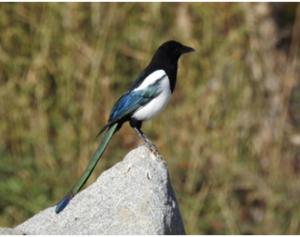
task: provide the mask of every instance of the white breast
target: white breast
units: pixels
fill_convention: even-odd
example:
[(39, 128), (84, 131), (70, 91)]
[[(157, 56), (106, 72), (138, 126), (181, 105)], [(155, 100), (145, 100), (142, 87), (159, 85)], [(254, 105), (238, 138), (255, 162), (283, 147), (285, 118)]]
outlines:
[(162, 81), (160, 82), (160, 86), (162, 91), (159, 95), (147, 104), (136, 111), (132, 116), (134, 118), (138, 120), (142, 121), (150, 119), (161, 111), (165, 106), (169, 100), (171, 95), (170, 85), (168, 76), (166, 74), (163, 70), (158, 70), (151, 74), (149, 80), (145, 79), (143, 83), (137, 88), (134, 90), (139, 90), (151, 84), (156, 82), (157, 78), (161, 78), (163, 77)]

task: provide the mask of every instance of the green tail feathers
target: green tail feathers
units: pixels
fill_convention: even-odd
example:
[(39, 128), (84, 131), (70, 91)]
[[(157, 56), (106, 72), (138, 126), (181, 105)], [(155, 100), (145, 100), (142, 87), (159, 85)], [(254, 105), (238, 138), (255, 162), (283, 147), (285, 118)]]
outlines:
[(107, 130), (103, 136), (102, 141), (99, 145), (97, 149), (90, 160), (89, 163), (84, 171), (84, 172), (77, 182), (73, 187), (69, 193), (57, 204), (55, 211), (57, 213), (61, 212), (68, 204), (71, 199), (79, 192), (86, 182), (90, 176), (94, 169), (97, 163), (100, 159), (113, 135), (117, 129), (118, 125), (117, 123), (112, 125), (107, 129)]

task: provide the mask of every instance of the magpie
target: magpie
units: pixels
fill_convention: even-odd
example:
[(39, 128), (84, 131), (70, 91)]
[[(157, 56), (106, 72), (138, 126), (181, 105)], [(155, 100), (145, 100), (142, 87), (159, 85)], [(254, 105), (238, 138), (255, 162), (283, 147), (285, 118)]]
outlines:
[(150, 62), (146, 67), (139, 75), (126, 92), (117, 100), (112, 109), (107, 123), (100, 131), (97, 135), (103, 134), (102, 140), (87, 166), (84, 172), (77, 182), (61, 201), (57, 203), (55, 211), (57, 213), (61, 212), (66, 207), (70, 201), (82, 188), (93, 171), (95, 167), (105, 150), (114, 133), (116, 133), (122, 126), (127, 121), (151, 151), (156, 151), (156, 147), (154, 145), (144, 134), (141, 129), (143, 122), (150, 119), (160, 112), (165, 106), (169, 100), (175, 88), (177, 75), (177, 66), (180, 55), (194, 51), (194, 49), (184, 45), (174, 40), (170, 40), (162, 44), (156, 51)]

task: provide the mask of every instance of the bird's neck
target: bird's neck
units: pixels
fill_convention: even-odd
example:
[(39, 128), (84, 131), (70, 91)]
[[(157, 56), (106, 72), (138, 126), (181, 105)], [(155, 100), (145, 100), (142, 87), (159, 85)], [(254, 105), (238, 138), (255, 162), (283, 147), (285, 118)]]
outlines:
[(173, 92), (175, 88), (176, 84), (177, 74), (177, 61), (176, 64), (172, 64), (166, 67), (165, 70), (169, 78), (170, 82), (170, 86), (171, 92)]
[(171, 62), (167, 59), (164, 60), (160, 59), (159, 61), (151, 60), (153, 61), (149, 64), (153, 66), (152, 70), (160, 70), (160, 69), (164, 70), (167, 74), (168, 77), (170, 81), (170, 88), (172, 93), (174, 89), (175, 89), (177, 76), (177, 59), (175, 62)]

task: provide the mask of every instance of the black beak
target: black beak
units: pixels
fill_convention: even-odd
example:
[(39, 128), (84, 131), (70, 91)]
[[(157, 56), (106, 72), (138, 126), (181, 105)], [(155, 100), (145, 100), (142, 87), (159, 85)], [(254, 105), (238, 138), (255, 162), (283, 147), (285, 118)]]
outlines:
[(196, 50), (191, 47), (185, 46), (183, 45), (181, 50), (182, 54), (189, 53), (194, 51)]

